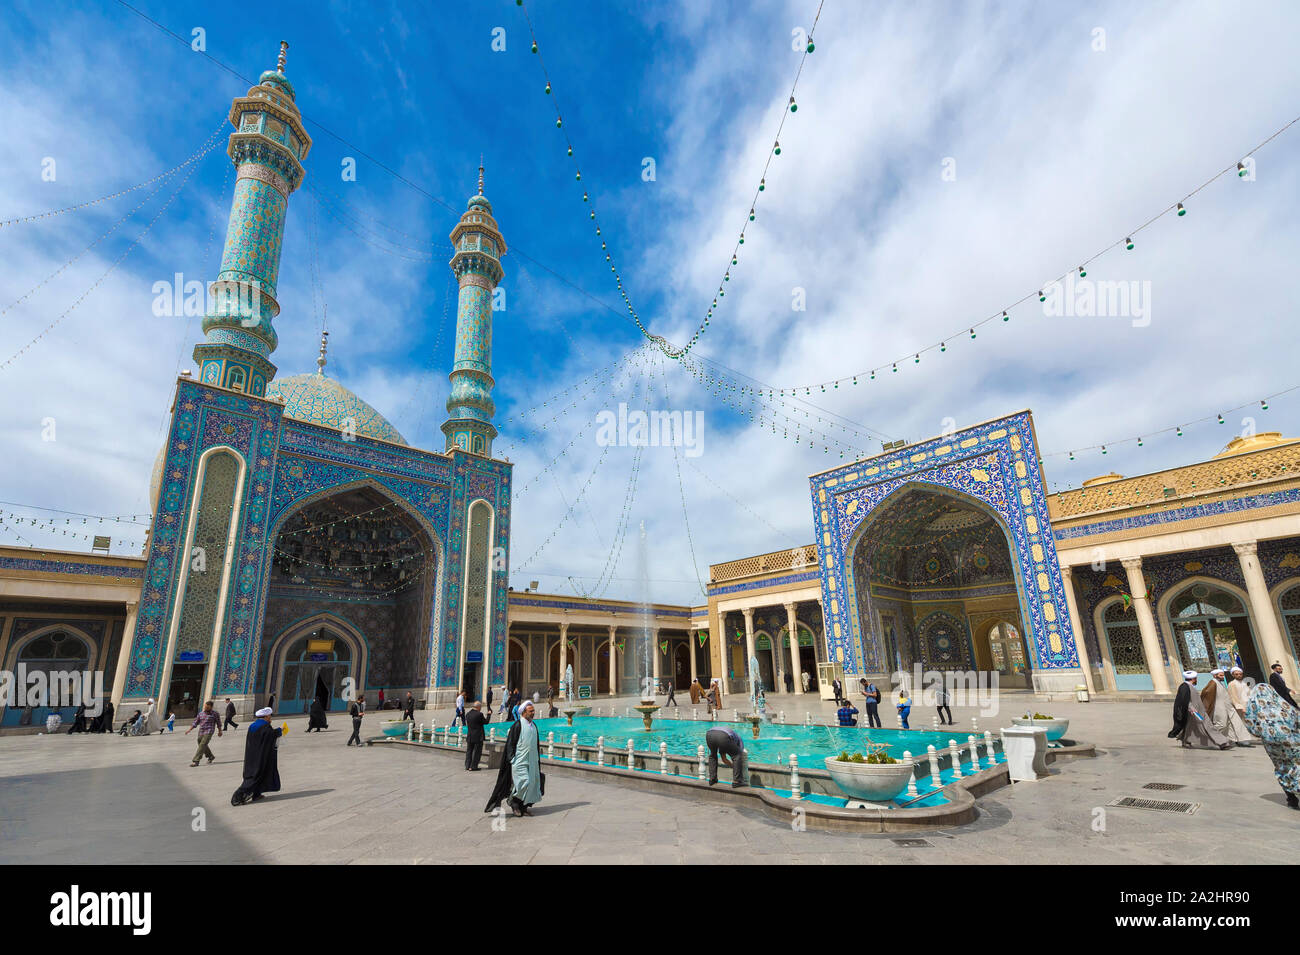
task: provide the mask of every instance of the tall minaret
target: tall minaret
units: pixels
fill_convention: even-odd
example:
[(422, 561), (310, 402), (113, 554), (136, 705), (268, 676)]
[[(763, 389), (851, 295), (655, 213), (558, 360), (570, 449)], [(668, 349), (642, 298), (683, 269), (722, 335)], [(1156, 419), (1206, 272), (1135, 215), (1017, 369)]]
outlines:
[(492, 207), (483, 193), (483, 164), (479, 168), (478, 193), (469, 200), (467, 209), (450, 235), (454, 252), (449, 264), (459, 283), (456, 344), (453, 368), (450, 374), (451, 389), (446, 405), (449, 417), (442, 427), (448, 451), (456, 448), (490, 457), (497, 431), (491, 422), (495, 409), (491, 394), (494, 384), (491, 372), (492, 304), (493, 291), (504, 275), (499, 259), (506, 253), (505, 242), (492, 215)]
[(207, 339), (194, 347), (201, 382), (262, 397), (276, 369), (269, 359), (278, 342), (272, 323), (279, 312), (276, 290), (288, 196), (300, 185), (306, 172), (302, 164), (312, 144), (303, 126), (292, 86), (284, 74), (288, 43), (282, 42), (277, 67), (262, 73), (256, 86), (232, 103), (229, 120), (236, 130), (231, 134), (227, 153), (238, 170), (220, 271), (210, 288), (213, 303), (201, 324)]

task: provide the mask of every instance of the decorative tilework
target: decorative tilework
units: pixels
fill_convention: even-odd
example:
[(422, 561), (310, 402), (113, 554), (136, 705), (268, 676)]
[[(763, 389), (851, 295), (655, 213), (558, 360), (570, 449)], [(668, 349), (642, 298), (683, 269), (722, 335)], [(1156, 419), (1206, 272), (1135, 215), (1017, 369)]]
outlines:
[(877, 634), (864, 633), (858, 613), (851, 558), (876, 509), (896, 491), (913, 488), (952, 493), (995, 517), (1006, 534), (1015, 559), (1018, 592), (1036, 668), (1047, 670), (1075, 669), (1079, 666), (1053, 540), (1030, 415), (1024, 412), (812, 476), (811, 489), (829, 652), (849, 673), (880, 672), (884, 656)]
[(284, 414), (291, 418), (393, 443), (405, 445), (406, 441), (394, 427), (371, 406), (339, 383), (321, 374), (308, 374), (276, 378), (269, 386), (267, 397), (282, 400), (285, 406)]

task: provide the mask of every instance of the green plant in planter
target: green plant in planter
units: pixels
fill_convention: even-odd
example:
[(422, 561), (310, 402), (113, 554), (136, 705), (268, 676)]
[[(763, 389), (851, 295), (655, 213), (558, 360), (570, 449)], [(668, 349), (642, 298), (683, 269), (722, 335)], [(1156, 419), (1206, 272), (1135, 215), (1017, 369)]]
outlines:
[(1034, 712), (1032, 718), (1028, 712), (1023, 718), (1037, 720), (1051, 720), (1056, 718), (1052, 716)]
[(869, 753), (865, 756), (860, 752), (850, 755), (847, 751), (843, 751), (836, 757), (836, 761), (875, 765), (884, 764), (893, 764), (899, 761), (886, 753), (887, 746), (883, 744), (870, 744)]

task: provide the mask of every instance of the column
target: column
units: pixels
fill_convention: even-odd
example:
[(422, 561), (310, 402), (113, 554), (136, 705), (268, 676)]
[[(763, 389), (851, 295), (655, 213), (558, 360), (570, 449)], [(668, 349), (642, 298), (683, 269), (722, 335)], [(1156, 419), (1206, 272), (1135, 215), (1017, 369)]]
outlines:
[(696, 636), (697, 632), (696, 628), (688, 628), (687, 632), (689, 648), (689, 654), (690, 676), (693, 682), (697, 680), (698, 676), (696, 652)]
[(792, 602), (784, 604), (787, 615), (787, 626), (790, 638), (790, 654), (791, 670), (795, 694), (801, 696), (804, 692), (802, 686), (800, 656), (798, 644), (797, 613), (796, 614), (797, 605)]
[(1129, 587), (1138, 621), (1144, 652), (1155, 692), (1161, 695), (1171, 694), (1167, 670), (1164, 664), (1158, 632), (1146, 590), (1146, 584), (1142, 574), (1142, 561), (1140, 557), (1123, 558), (1121, 562), (1126, 571)]
[(113, 685), (110, 695), (115, 710), (120, 706), (124, 691), (128, 667), (137, 619), (138, 602), (126, 602), (126, 617), (121, 645), (115, 671)]
[(727, 629), (727, 613), (720, 610), (717, 617), (717, 627), (710, 634), (710, 649), (711, 655), (716, 649), (718, 662), (717, 671), (715, 675), (718, 680), (721, 691), (724, 695), (730, 693), (728, 671), (729, 667), (727, 658), (729, 647)]
[[(748, 678), (749, 675), (750, 660), (755, 659), (756, 653), (753, 626), (753, 607), (747, 607), (742, 609), (745, 621), (746, 655), (743, 668)], [(751, 694), (754, 690), (751, 679), (746, 682)]]
[(651, 631), (652, 647), (652, 657), (653, 661), (652, 676), (654, 683), (654, 693), (658, 693), (660, 682), (662, 675), (662, 665), (661, 652), (659, 644), (660, 636), (660, 630), (656, 628)]
[(1089, 694), (1095, 692), (1083, 629), (1072, 582), (1072, 568), (1064, 565), (1061, 570), (1068, 611), (1071, 618), (1073, 636)]
[(616, 625), (609, 625), (609, 644), (610, 648), (609, 661), (609, 696), (617, 696), (617, 671), (616, 660), (617, 656), (616, 637), (616, 633), (617, 629)]
[(568, 621), (563, 621), (559, 624), (560, 632), (560, 642), (558, 682), (563, 686), (565, 678), (567, 662), (567, 633), (569, 625)]
[(1263, 651), (1267, 659), (1261, 661), (1265, 671), (1265, 680), (1270, 672), (1269, 668), (1273, 662), (1281, 662), (1285, 681), (1292, 688), (1296, 687), (1298, 680), (1296, 662), (1282, 636), (1278, 621), (1257, 554), (1257, 540), (1244, 543), (1233, 544), (1246, 582), (1252, 619)]

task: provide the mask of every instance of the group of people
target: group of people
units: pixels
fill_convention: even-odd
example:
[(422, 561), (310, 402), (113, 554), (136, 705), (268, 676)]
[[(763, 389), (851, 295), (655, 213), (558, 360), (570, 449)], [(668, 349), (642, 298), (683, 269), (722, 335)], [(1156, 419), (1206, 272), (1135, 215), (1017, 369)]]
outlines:
[(1282, 664), (1274, 662), (1267, 683), (1249, 685), (1241, 667), (1211, 670), (1209, 682), (1197, 693), (1198, 672), (1188, 669), (1174, 699), (1174, 724), (1168, 735), (1189, 748), (1226, 750), (1235, 746), (1250, 747), (1258, 739), (1274, 764), (1275, 774), (1291, 809), (1300, 809), (1300, 709), (1284, 679)]
[(688, 690), (690, 700), (692, 704), (697, 704), (702, 701), (706, 703), (708, 715), (711, 715), (722, 708), (722, 694), (721, 687), (717, 679), (712, 680), (707, 690), (700, 684), (698, 678), (694, 678)]
[[(867, 728), (882, 728), (879, 709), (883, 696), (880, 688), (871, 681), (864, 678), (859, 682), (867, 715)], [(837, 711), (838, 725), (847, 727), (857, 726), (859, 711), (845, 694), (839, 680), (833, 680), (832, 685)], [(895, 704), (901, 729), (910, 729), (909, 720), (913, 700), (906, 686), (901, 686)], [(936, 685), (936, 695), (940, 722), (946, 725), (954, 725), (949, 707), (950, 695), (942, 683)]]

